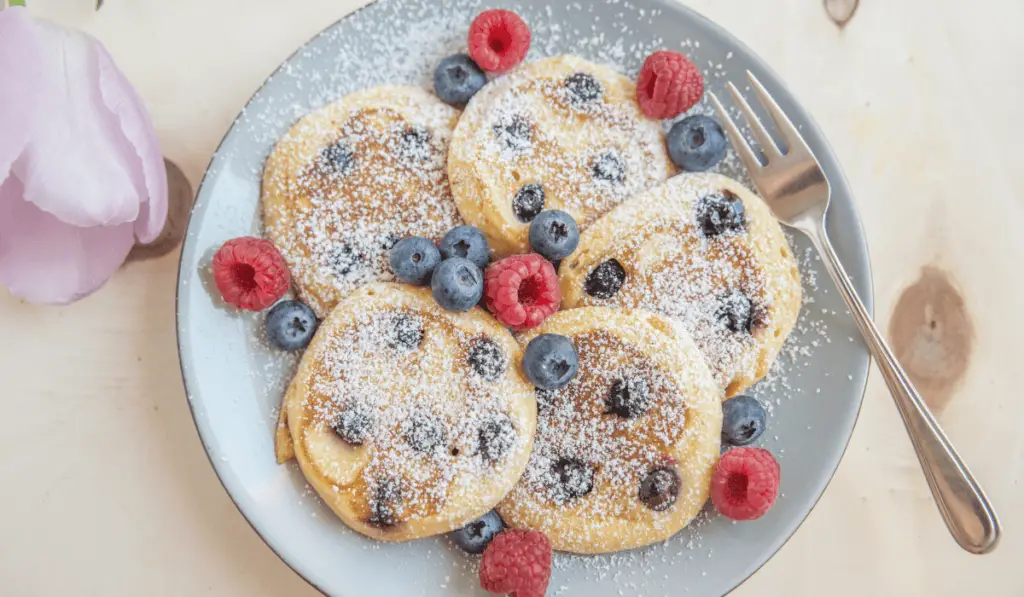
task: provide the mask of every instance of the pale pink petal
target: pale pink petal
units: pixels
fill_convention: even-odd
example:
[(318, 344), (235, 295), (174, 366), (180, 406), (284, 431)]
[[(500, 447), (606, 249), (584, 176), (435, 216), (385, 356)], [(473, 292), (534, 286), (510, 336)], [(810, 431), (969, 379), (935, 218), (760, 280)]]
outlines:
[(51, 304), (63, 304), (77, 300), (99, 289), (124, 261), (134, 242), (133, 226), (130, 222), (108, 227), (81, 228), (66, 223), (22, 199), (23, 186), (16, 177), (10, 176), (0, 187), (0, 282), (13, 294), (33, 302)]
[(168, 194), (166, 172), (156, 133), (145, 106), (135, 90), (116, 66), (101, 43), (96, 49), (100, 77), (99, 82), (103, 99), (110, 111), (118, 118), (121, 129), (141, 161), (146, 193), (140, 198), (143, 203), (135, 229), (137, 236), (142, 243), (151, 242), (162, 230), (166, 222)]
[(99, 67), (96, 55), (97, 42), (86, 35), (42, 21), (34, 21), (40, 40), (44, 65), (42, 80), (44, 87), (39, 99), (40, 118), (34, 123), (31, 139), (11, 170), (24, 184), (24, 198), (67, 223), (79, 226), (111, 226), (136, 220), (144, 185), (140, 161), (103, 101), (99, 86)]
[(40, 55), (40, 45), (33, 25), (23, 7), (12, 7), (0, 12), (0, 183), (6, 178), (13, 162), (20, 154), (28, 140), (38, 112), (38, 97), (40, 93), (43, 65)]

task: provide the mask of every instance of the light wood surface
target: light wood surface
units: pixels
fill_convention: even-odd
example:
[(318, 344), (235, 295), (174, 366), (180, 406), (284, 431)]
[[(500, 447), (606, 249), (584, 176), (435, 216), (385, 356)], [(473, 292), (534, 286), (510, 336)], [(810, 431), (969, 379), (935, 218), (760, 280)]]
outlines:
[[(819, 122), (837, 152), (857, 197), (872, 252), (878, 320), (891, 334), (935, 404), (948, 433), (987, 490), (1004, 522), (1004, 542), (994, 554), (978, 558), (962, 552), (946, 534), (881, 376), (872, 375), (861, 419), (842, 465), (819, 505), (788, 545), (737, 592), (737, 597), (954, 596), (1018, 597), (1024, 594), (1024, 501), (1019, 484), (1024, 470), (1024, 402), (1015, 383), (1024, 321), (1020, 265), (1024, 251), (1020, 116), (1024, 87), (1024, 3), (1014, 0), (861, 0), (857, 13), (842, 31), (829, 20), (820, 0), (691, 0), (689, 4), (738, 35), (773, 66)], [(178, 369), (174, 328), (176, 252), (163, 258), (129, 264), (98, 294), (67, 308), (41, 308), (21, 303), (0, 291), (0, 410), (10, 417), (0, 434), (0, 594), (14, 596), (311, 596), (317, 594), (273, 555), (235, 510), (206, 460), (188, 412)], [(102, 40), (151, 108), (165, 153), (196, 186), (211, 154), (240, 107), (275, 66), (315, 32), (363, 3), (358, 0), (111, 0), (96, 14), (90, 0), (28, 0), (35, 13), (88, 31)]]

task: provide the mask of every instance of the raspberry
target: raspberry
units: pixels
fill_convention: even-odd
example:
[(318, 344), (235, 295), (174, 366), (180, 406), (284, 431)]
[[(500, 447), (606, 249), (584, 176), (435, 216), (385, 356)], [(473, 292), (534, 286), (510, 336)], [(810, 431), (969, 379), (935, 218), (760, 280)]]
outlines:
[(289, 271), (283, 258), (277, 249), (270, 241), (251, 237), (241, 237), (227, 241), (214, 256), (212, 266), (216, 285), (225, 301), (240, 308), (256, 311), (264, 309), (272, 305), (283, 296), (290, 286), (290, 278)]
[(561, 300), (561, 294), (556, 273), (551, 263), (536, 253), (508, 257), (489, 266), (485, 272), (484, 287), (484, 296), (487, 307), (496, 318), (507, 326), (517, 331), (534, 328), (558, 310)]
[(771, 453), (762, 448), (743, 447), (729, 450), (721, 458), (715, 468), (711, 485), (712, 502), (720, 513), (733, 520), (754, 520), (765, 514), (775, 502), (780, 481), (780, 467)]
[(487, 72), (496, 73), (503, 73), (518, 65), (525, 57), (530, 46), (531, 32), (526, 23), (516, 13), (506, 10), (488, 10), (479, 14), (470, 25), (468, 37), (469, 53), (478, 66)]
[(552, 551), (547, 537), (539, 532), (520, 529), (509, 529), (496, 536), (484, 551), (479, 572), (481, 587), (490, 592), (498, 594), (509, 594), (513, 597), (543, 597), (549, 582), (551, 571)]
[(637, 100), (644, 114), (652, 118), (667, 119), (672, 118), (690, 109), (700, 100), (704, 90), (704, 81), (698, 68), (683, 55), (677, 52), (662, 50), (653, 53), (646, 58), (637, 80)]

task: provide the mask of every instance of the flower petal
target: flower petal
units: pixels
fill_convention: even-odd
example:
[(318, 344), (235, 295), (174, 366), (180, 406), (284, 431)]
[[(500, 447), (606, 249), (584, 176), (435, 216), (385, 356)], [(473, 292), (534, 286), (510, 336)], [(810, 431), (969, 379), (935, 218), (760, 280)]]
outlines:
[(154, 127), (145, 106), (135, 90), (116, 66), (102, 44), (96, 46), (99, 71), (99, 82), (103, 100), (112, 113), (118, 118), (121, 130), (132, 146), (142, 164), (146, 194), (141, 196), (142, 206), (135, 228), (137, 237), (144, 243), (153, 241), (165, 226), (167, 215), (168, 192), (166, 170)]
[(51, 304), (61, 304), (80, 299), (100, 288), (124, 261), (134, 242), (133, 226), (130, 222), (108, 227), (81, 228), (66, 223), (23, 199), (23, 185), (15, 176), (9, 176), (0, 187), (0, 282), (13, 294), (33, 302)]
[(12, 171), (24, 183), (24, 198), (67, 223), (83, 227), (108, 226), (135, 221), (138, 216), (140, 197), (145, 196), (143, 175), (140, 161), (103, 101), (99, 87), (98, 42), (82, 33), (62, 28), (44, 21), (34, 21), (33, 25), (39, 37), (44, 65), (41, 78), (45, 86), (38, 99), (41, 116), (33, 126), (32, 135), (20, 158), (14, 164)]
[(20, 154), (28, 141), (38, 112), (38, 98), (42, 84), (43, 63), (40, 57), (40, 44), (33, 25), (23, 7), (12, 7), (0, 12), (0, 82), (0, 132), (0, 183), (6, 178), (12, 164)]

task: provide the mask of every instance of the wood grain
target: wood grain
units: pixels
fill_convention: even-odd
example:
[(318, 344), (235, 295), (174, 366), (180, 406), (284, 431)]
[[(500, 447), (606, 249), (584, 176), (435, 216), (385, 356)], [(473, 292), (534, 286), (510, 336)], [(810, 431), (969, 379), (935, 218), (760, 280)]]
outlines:
[[(1015, 379), (1024, 312), (1020, 307), (1024, 170), (1019, 165), (1024, 44), (1024, 4), (1016, 0), (864, 0), (844, 28), (837, 27), (818, 0), (691, 0), (689, 4), (746, 41), (782, 76), (824, 129), (854, 189), (872, 252), (878, 322), (906, 352), (929, 396), (950, 436), (985, 487), (1008, 529), (1000, 547), (992, 556), (971, 557), (958, 549), (941, 523), (884, 382), (873, 374), (856, 432), (838, 472), (818, 506), (791, 541), (734, 596), (741, 597), (1024, 596), (1024, 505), (1019, 484), (1024, 473), (1024, 406)], [(101, 292), (75, 305), (59, 309), (28, 306), (0, 292), (0, 317), (5, 341), (0, 349), (0, 411), (17, 414), (0, 433), (0, 586), (4, 595), (313, 597), (316, 593), (278, 561), (237, 513), (211, 471), (190, 419), (178, 372), (174, 327), (175, 254), (171, 255), (127, 265)], [(32, 11), (99, 36), (148, 103), (165, 153), (196, 188), (215, 145), (247, 98), (278, 63), (321, 28), (363, 3), (358, 0), (110, 0), (100, 11), (80, 0), (35, 0)]]

